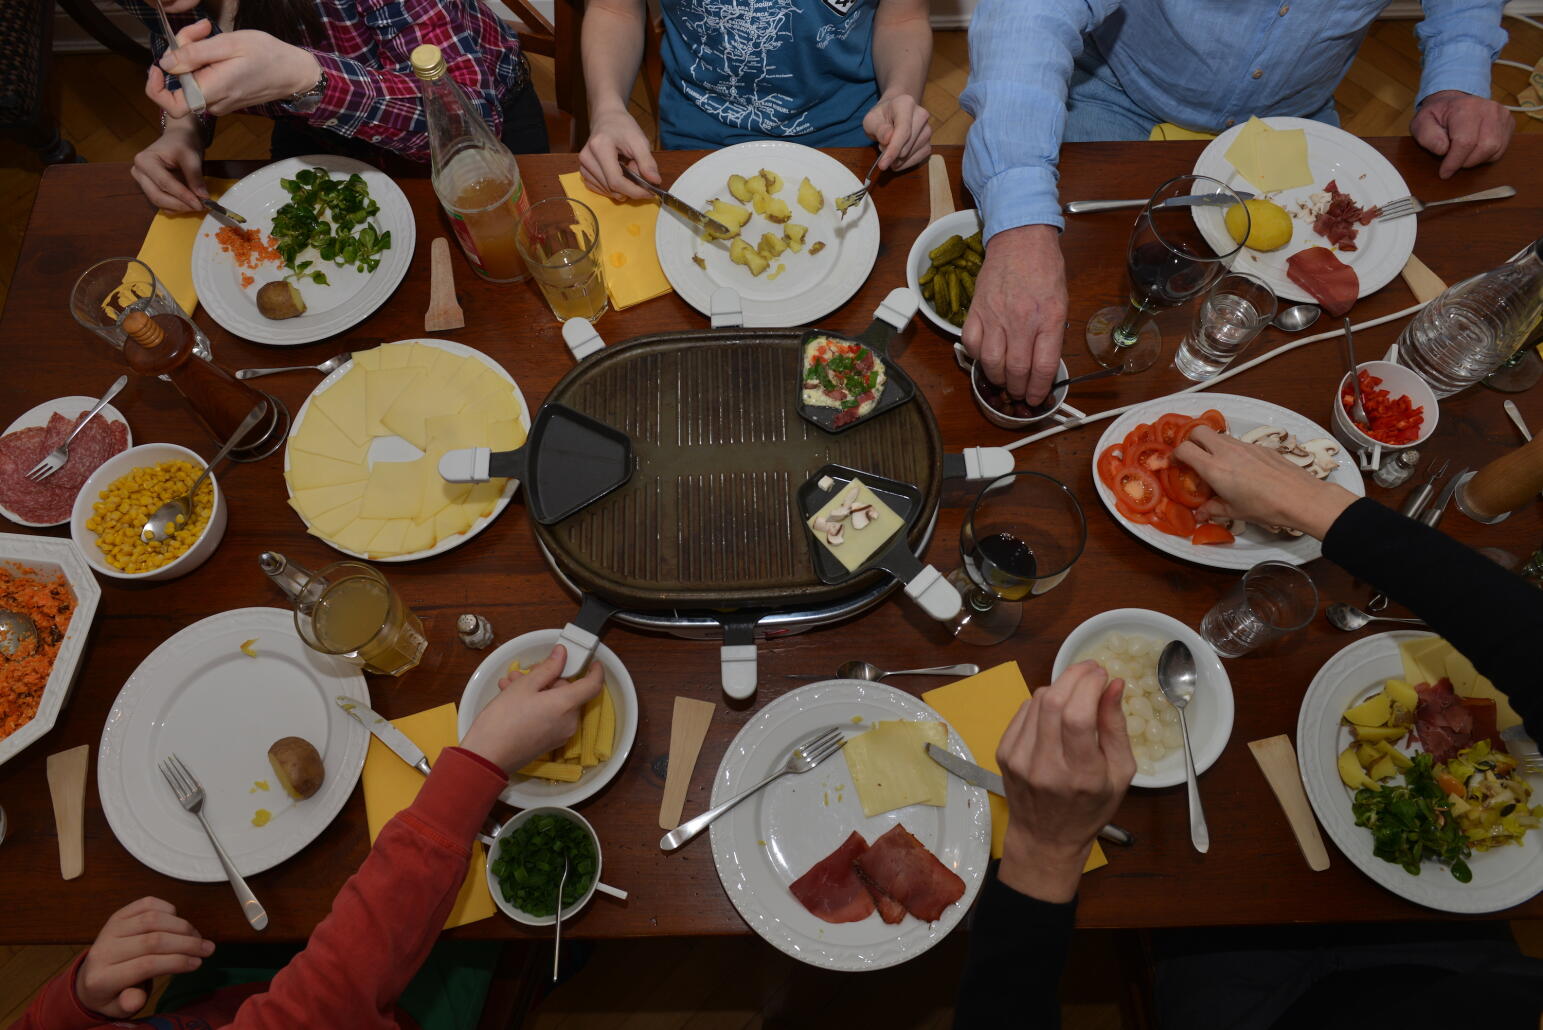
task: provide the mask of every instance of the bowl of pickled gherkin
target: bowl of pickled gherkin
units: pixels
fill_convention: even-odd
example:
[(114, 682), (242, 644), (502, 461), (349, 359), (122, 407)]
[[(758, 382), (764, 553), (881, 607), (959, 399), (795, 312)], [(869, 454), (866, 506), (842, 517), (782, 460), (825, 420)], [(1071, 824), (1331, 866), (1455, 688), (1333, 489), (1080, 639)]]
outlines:
[(931, 223), (916, 239), (907, 259), (907, 279), (909, 287), (919, 296), (922, 313), (939, 328), (956, 337), (961, 335), (984, 256), (980, 216), (974, 209), (951, 213)]
[[(487, 884), (497, 906), (517, 922), (535, 927), (554, 924), (560, 882), (562, 890), (562, 910), (565, 921), (582, 908), (595, 893), (601, 874), (601, 856), (598, 838), (591, 824), (571, 808), (543, 807), (524, 810), (505, 822), (487, 851)], [(565, 883), (563, 877), (565, 858), (569, 866)]]

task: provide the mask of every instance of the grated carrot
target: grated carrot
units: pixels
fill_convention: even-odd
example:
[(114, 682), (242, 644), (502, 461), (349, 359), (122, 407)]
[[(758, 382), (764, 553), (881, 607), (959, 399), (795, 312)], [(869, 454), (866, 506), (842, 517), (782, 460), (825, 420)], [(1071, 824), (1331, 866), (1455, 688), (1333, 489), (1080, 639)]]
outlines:
[(242, 273), (240, 280), (240, 284), (243, 290), (249, 288), (255, 280), (251, 274), (247, 273)]
[(240, 230), (226, 225), (217, 232), (216, 239), (223, 251), (231, 254), (239, 267), (255, 269), (266, 263), (279, 263), (280, 258), (271, 236), (264, 241), (261, 233), (255, 229)]
[(24, 568), (15, 571), (0, 565), (0, 608), (28, 615), (37, 626), (37, 638), (19, 644), (15, 653), (0, 661), (0, 739), (4, 739), (31, 720), (36, 713), (63, 638), (74, 612), (74, 598), (62, 575), (40, 580), (35, 570)]

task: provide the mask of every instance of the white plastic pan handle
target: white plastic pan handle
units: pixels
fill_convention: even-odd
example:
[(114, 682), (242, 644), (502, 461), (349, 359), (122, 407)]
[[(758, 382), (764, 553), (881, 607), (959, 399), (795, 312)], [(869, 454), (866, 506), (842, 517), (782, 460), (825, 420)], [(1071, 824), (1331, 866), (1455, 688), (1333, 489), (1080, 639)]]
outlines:
[(460, 483), (479, 483), (488, 481), (490, 477), (489, 469), (491, 450), (485, 447), (448, 450), (441, 458), (438, 468), (441, 477), (447, 482)]
[(564, 647), (566, 655), (564, 667), (561, 674), (562, 678), (570, 679), (578, 675), (591, 659), (599, 644), (599, 636), (573, 623), (568, 623), (562, 629), (558, 643)]
[(963, 602), (956, 588), (943, 577), (934, 566), (927, 565), (905, 584), (905, 593), (915, 601), (927, 614), (940, 621), (949, 621), (962, 610)]
[(1013, 452), (1003, 447), (974, 447), (965, 449), (962, 453), (966, 463), (966, 479), (971, 480), (994, 480), (1015, 471), (1015, 460)]
[(751, 697), (756, 691), (758, 675), (756, 644), (724, 644), (720, 650), (722, 685), (724, 692), (731, 698), (742, 700)]
[(562, 331), (563, 339), (575, 361), (580, 361), (601, 350), (607, 345), (588, 319), (581, 317), (574, 317), (563, 322)]
[(920, 303), (917, 294), (904, 286), (891, 291), (875, 312), (875, 318), (884, 321), (898, 332), (904, 329), (915, 316)]

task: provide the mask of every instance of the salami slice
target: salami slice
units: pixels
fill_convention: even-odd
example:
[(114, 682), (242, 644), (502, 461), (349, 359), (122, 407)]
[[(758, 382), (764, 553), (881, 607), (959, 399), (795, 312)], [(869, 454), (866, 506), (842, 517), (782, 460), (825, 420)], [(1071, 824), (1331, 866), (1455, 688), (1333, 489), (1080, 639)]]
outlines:
[(70, 419), (55, 412), (46, 426), (23, 429), (0, 438), (0, 504), (21, 519), (32, 523), (53, 524), (68, 520), (76, 497), (87, 478), (109, 458), (127, 448), (127, 427), (123, 422), (100, 417), (93, 419), (71, 443), (68, 460), (62, 468), (39, 484), (25, 479), (27, 471), (69, 436), (85, 414)]

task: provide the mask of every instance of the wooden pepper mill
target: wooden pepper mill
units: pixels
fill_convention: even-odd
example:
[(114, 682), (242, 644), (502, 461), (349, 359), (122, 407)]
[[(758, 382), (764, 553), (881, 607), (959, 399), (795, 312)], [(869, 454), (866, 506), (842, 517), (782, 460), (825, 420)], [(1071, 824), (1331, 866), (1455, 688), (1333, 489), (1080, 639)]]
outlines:
[(1459, 510), (1479, 522), (1494, 523), (1536, 498), (1543, 489), (1543, 434), (1521, 446), (1491, 461), (1461, 484), (1454, 496)]

